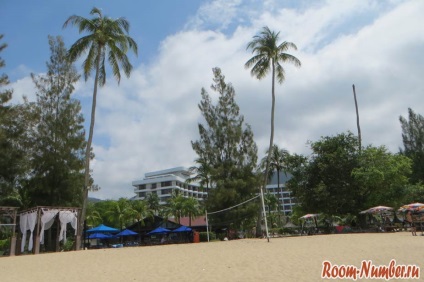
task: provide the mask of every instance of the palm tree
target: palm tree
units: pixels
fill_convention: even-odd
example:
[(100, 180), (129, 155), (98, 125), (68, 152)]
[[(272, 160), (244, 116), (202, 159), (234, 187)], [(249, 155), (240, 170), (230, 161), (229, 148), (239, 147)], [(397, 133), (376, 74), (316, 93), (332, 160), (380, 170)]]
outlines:
[(158, 215), (160, 208), (161, 208), (159, 196), (155, 193), (152, 193), (148, 194), (146, 199), (148, 208), (156, 215)]
[(271, 226), (273, 226), (272, 218), (271, 215), (271, 211), (275, 209), (276, 208), (278, 204), (278, 200), (275, 196), (275, 195), (268, 192), (265, 195), (264, 199), (266, 206), (267, 204), (268, 210), (268, 216), (271, 220)]
[[(128, 212), (128, 213), (138, 224), (138, 231), (140, 235), (141, 233), (141, 227), (144, 226), (144, 220), (147, 218), (153, 218), (154, 216), (154, 211), (150, 209), (148, 204), (146, 201), (142, 200), (134, 200), (130, 202), (130, 206)], [(138, 238), (141, 240), (141, 237)]]
[[(275, 170), (277, 173), (277, 180), (278, 194), (278, 198), (280, 202), (278, 211), (281, 213), (281, 208), (284, 213), (284, 204), (282, 194), (283, 196), (283, 190), (280, 186), (280, 172), (284, 172), (286, 175), (287, 165), (287, 157), (290, 153), (284, 149), (279, 149), (278, 145), (273, 145), (271, 153), (271, 157), (269, 165), (268, 179), (271, 179)], [(262, 169), (265, 169), (268, 158), (264, 157), (261, 161), (260, 165)], [(267, 150), (267, 156), (269, 153)]]
[(202, 158), (198, 158), (195, 162), (199, 165), (197, 166), (193, 166), (188, 169), (190, 173), (194, 173), (194, 176), (187, 179), (186, 182), (188, 183), (199, 182), (200, 186), (200, 188), (204, 191), (209, 192), (209, 190), (211, 182), (211, 168), (208, 164), (206, 160)]
[(184, 202), (185, 198), (179, 193), (173, 193), (172, 197), (169, 199), (166, 207), (164, 213), (165, 211), (165, 217), (172, 216), (174, 217), (174, 220), (180, 224), (180, 220), (183, 214)]
[(200, 208), (199, 201), (196, 199), (192, 197), (188, 197), (190, 198), (184, 198), (183, 203), (183, 214), (189, 217), (189, 226), (191, 226), (191, 221), (202, 213)]
[(68, 57), (71, 62), (75, 61), (84, 54), (88, 54), (83, 64), (83, 71), (86, 82), (93, 70), (95, 73), (90, 126), (85, 156), (85, 168), (84, 189), (82, 202), (82, 210), (80, 220), (79, 236), (81, 236), (83, 223), (85, 218), (86, 209), (88, 194), (88, 190), (90, 186), (90, 169), (91, 147), (93, 136), (97, 95), (97, 87), (106, 85), (106, 57), (111, 67), (113, 74), (119, 85), (121, 77), (120, 70), (121, 67), (128, 78), (132, 70), (132, 66), (126, 54), (129, 49), (137, 55), (138, 48), (136, 43), (128, 34), (130, 25), (128, 21), (123, 18), (112, 19), (103, 15), (100, 9), (94, 7), (89, 14), (95, 17), (90, 19), (75, 15), (69, 17), (65, 22), (63, 26), (64, 28), (70, 25), (79, 27), (79, 32), (88, 32), (88, 35), (82, 37), (75, 42), (68, 51)]
[(123, 227), (131, 215), (130, 211), (130, 207), (129, 200), (128, 200), (124, 198), (120, 198), (118, 201), (114, 201), (111, 210), (106, 211), (106, 215), (111, 222), (116, 226), (118, 223), (120, 230), (123, 230)]
[(297, 58), (285, 52), (291, 49), (298, 50), (294, 43), (284, 41), (284, 42), (278, 45), (279, 37), (279, 33), (272, 31), (267, 27), (264, 27), (260, 33), (254, 36), (252, 41), (247, 44), (247, 49), (251, 49), (254, 56), (245, 63), (245, 67), (248, 68), (252, 67), (251, 71), (251, 75), (259, 79), (265, 78), (271, 69), (272, 75), (272, 96), (271, 119), (271, 132), (269, 146), (269, 151), (265, 170), (264, 183), (261, 194), (263, 194), (263, 190), (267, 183), (269, 167), (271, 156), (271, 149), (273, 145), (274, 129), (275, 94), (275, 77), (277, 77), (278, 82), (281, 83), (285, 80), (285, 72), (281, 63), (287, 63), (285, 62), (293, 63), (295, 66), (300, 67), (301, 63)]
[(101, 223), (102, 219), (100, 213), (96, 210), (95, 205), (94, 203), (88, 203), (87, 207), (86, 220), (88, 226), (93, 227), (100, 223)]

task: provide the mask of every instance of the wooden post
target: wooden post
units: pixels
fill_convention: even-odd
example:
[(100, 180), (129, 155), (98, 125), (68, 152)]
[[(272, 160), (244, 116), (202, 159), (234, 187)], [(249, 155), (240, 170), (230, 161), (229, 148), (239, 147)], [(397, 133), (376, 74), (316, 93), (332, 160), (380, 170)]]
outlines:
[(9, 255), (11, 256), (15, 256), (16, 244), (16, 235), (15, 231), (16, 227), (16, 223), (17, 209), (14, 209), (13, 212), (13, 220), (12, 235), (10, 249)]
[(39, 254), (40, 250), (40, 234), (41, 228), (40, 230), (41, 218), (41, 207), (37, 208), (37, 224), (35, 237), (34, 250), (34, 254)]

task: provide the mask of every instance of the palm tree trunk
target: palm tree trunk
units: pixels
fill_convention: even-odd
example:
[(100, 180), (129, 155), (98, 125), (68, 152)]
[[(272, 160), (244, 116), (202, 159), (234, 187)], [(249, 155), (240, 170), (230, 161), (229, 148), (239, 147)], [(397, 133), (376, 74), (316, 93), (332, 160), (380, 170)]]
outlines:
[[(270, 163), (272, 151), (274, 134), (274, 122), (275, 100), (275, 67), (274, 60), (272, 60), (272, 98), (271, 119), (271, 130), (269, 147), (266, 166), (264, 178), (264, 183), (261, 189), (262, 201), (262, 206), (263, 212), (259, 214), (264, 214), (265, 216), (265, 210), (263, 196), (263, 192), (267, 185), (268, 179), (268, 174)], [(269, 243), (269, 238), (267, 222), (266, 217), (265, 218), (265, 222), (266, 236)], [(258, 221), (260, 222), (262, 220), (262, 216), (260, 216)], [(260, 225), (260, 223), (257, 224), (257, 229), (258, 229), (258, 225)], [(258, 230), (257, 231), (258, 234)]]
[(355, 86), (354, 84), (352, 85), (353, 89), (354, 99), (356, 111), (357, 121), (358, 138), (359, 144), (359, 152), (361, 152), (361, 133), (359, 120), (359, 116), (357, 100), (356, 95)]
[[(78, 236), (80, 241), (83, 231), (84, 224), (85, 218), (88, 199), (88, 192), (90, 177), (90, 166), (91, 148), (93, 136), (95, 120), (95, 116), (97, 93), (98, 84), (99, 70), (100, 63), (101, 49), (97, 55), (96, 64), (96, 71), (94, 85), (93, 94), (91, 115), (91, 119), (89, 133), (85, 155), (85, 166), (84, 183), (82, 199), (82, 207), (81, 214), (79, 220)], [(77, 237), (77, 250), (80, 246), (80, 243)]]
[(281, 225), (281, 215), (284, 214), (284, 204), (282, 188), (280, 188), (280, 170), (277, 170), (277, 182), (279, 198), (279, 220)]

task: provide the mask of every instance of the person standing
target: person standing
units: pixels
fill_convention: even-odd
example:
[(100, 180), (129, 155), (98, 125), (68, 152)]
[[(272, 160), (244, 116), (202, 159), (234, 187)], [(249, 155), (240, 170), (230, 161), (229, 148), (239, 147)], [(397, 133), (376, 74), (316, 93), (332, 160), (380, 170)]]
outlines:
[(406, 215), (406, 221), (410, 224), (411, 228), (411, 232), (413, 236), (416, 236), (416, 228), (414, 223), (413, 220), (411, 211), (408, 211)]

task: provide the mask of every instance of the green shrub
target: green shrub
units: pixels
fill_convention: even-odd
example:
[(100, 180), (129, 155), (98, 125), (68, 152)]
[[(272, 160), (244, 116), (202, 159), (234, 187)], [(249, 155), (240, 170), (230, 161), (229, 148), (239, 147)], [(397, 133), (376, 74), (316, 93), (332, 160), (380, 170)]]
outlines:
[(66, 251), (71, 251), (73, 250), (73, 246), (74, 242), (73, 240), (69, 240), (69, 238), (63, 246), (63, 250)]
[(9, 248), (10, 246), (10, 240), (9, 238), (7, 239), (0, 240), (0, 250), (5, 250)]
[[(207, 236), (207, 232), (200, 232), (199, 234), (200, 242), (207, 242), (208, 240)], [(209, 239), (210, 241), (215, 240), (216, 240), (216, 234), (213, 232), (209, 232)]]

